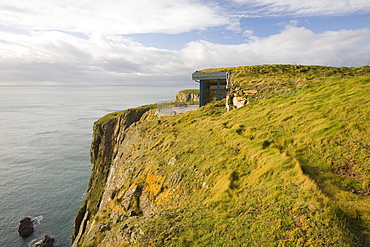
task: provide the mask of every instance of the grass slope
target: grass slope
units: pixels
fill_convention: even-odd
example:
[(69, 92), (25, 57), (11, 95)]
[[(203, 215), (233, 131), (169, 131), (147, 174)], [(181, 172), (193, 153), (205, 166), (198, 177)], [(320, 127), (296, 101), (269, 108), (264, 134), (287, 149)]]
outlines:
[[(134, 159), (146, 166), (140, 170), (143, 178), (168, 178), (176, 174), (182, 179), (176, 186), (158, 189), (158, 196), (164, 201), (168, 200), (167, 212), (154, 217), (141, 226), (146, 236), (143, 245), (158, 246), (368, 246), (370, 242), (369, 182), (370, 178), (370, 79), (367, 67), (357, 69), (341, 68), (278, 66), (234, 67), (234, 83), (243, 88), (260, 87), (259, 95), (245, 107), (227, 112), (224, 108), (224, 102), (213, 103), (193, 112), (177, 116), (148, 121), (138, 126), (145, 135), (156, 144), (149, 147), (143, 142), (142, 154)], [(244, 74), (240, 71), (253, 71), (254, 68), (270, 71), (256, 76)], [(284, 86), (284, 91), (275, 87), (276, 82)], [(298, 75), (291, 72), (302, 69)], [(172, 193), (178, 196), (168, 196)]]

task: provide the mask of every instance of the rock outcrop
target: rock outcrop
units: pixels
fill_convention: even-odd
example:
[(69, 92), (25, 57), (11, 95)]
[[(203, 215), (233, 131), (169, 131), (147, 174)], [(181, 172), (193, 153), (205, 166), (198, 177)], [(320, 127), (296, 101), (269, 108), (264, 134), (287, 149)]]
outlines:
[[(91, 160), (93, 167), (86, 199), (75, 218), (75, 230), (73, 238), (73, 246), (89, 245), (96, 246), (120, 246), (124, 244), (135, 244), (149, 237), (143, 233), (149, 223), (157, 219), (163, 219), (176, 216), (177, 204), (187, 204), (181, 196), (182, 193), (187, 193), (191, 191), (179, 189), (179, 184), (182, 180), (183, 174), (179, 172), (160, 168), (163, 157), (161, 153), (157, 153), (160, 157), (147, 156), (146, 153), (150, 150), (155, 150), (163, 145), (157, 141), (160, 136), (149, 136), (147, 130), (148, 126), (140, 123), (145, 120), (147, 124), (153, 123), (153, 127), (165, 127), (166, 121), (154, 118), (154, 112), (147, 108), (138, 108), (108, 115), (95, 123), (91, 152)], [(176, 157), (171, 157), (166, 161), (166, 166), (177, 167)], [(168, 135), (162, 132), (163, 136)]]
[(32, 221), (30, 217), (26, 217), (20, 221), (20, 224), (18, 230), (20, 236), (23, 237), (27, 237), (33, 233), (34, 231), (33, 221)]
[[(73, 237), (73, 247), (77, 245), (83, 235), (85, 238), (90, 238), (98, 231), (104, 231), (108, 228), (103, 224), (96, 224), (96, 221), (93, 217), (100, 214), (100, 210), (105, 208), (115, 193), (113, 183), (118, 183), (115, 179), (117, 164), (114, 162), (127, 153), (125, 149), (122, 153), (118, 153), (118, 147), (127, 139), (133, 146), (136, 143), (135, 136), (128, 132), (131, 126), (138, 122), (145, 119), (149, 115), (150, 107), (142, 107), (134, 109), (129, 109), (122, 112), (118, 112), (110, 114), (95, 122), (93, 132), (93, 139), (91, 147), (91, 163), (93, 164), (92, 175), (91, 175), (86, 198), (77, 215), (75, 221), (75, 231)], [(137, 214), (133, 210), (130, 215)], [(130, 138), (126, 138), (127, 134)]]
[(54, 238), (47, 235), (45, 235), (43, 239), (39, 242), (35, 244), (35, 247), (52, 247), (55, 241), (55, 239)]
[(174, 100), (174, 102), (190, 102), (199, 101), (199, 90), (197, 89), (191, 89), (189, 90), (185, 90), (178, 92)]

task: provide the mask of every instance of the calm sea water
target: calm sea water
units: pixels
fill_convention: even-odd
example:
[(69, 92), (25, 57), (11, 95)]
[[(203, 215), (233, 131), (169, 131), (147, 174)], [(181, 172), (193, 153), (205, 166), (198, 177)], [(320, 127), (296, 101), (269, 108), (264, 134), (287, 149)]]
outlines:
[[(0, 86), (0, 246), (31, 246), (45, 235), (53, 236), (56, 240), (56, 246), (70, 246), (74, 218), (84, 198), (91, 170), (89, 155), (93, 122), (107, 113), (165, 100), (173, 99), (178, 91), (185, 87), (177, 87), (112, 86)], [(35, 230), (34, 234), (27, 238), (20, 238), (17, 232), (20, 220), (27, 216), (34, 219)]]

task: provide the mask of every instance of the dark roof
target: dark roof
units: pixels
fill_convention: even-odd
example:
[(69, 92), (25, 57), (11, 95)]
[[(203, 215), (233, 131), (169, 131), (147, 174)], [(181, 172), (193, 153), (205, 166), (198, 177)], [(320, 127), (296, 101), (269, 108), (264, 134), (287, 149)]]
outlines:
[(203, 80), (220, 79), (226, 79), (230, 76), (230, 72), (228, 71), (226, 72), (209, 72), (211, 73), (194, 72), (192, 75), (192, 80)]

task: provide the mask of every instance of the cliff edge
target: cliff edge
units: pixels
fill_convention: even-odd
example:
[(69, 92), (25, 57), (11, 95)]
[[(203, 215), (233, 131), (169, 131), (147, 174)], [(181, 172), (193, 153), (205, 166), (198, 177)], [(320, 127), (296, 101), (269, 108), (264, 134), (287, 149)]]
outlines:
[(199, 102), (199, 89), (186, 89), (188, 90), (183, 90), (177, 93), (177, 94), (173, 102)]
[(86, 234), (86, 230), (93, 227), (93, 216), (99, 215), (98, 214), (100, 207), (105, 207), (107, 199), (105, 195), (109, 192), (110, 184), (112, 177), (108, 177), (114, 175), (114, 161), (117, 157), (117, 147), (125, 140), (128, 129), (133, 125), (141, 121), (145, 120), (153, 106), (145, 106), (140, 108), (124, 110), (126, 111), (112, 113), (105, 116), (94, 123), (93, 132), (93, 138), (90, 153), (90, 160), (93, 166), (86, 198), (83, 204), (80, 208), (75, 220), (75, 229), (73, 237), (74, 247), (80, 241), (81, 237)]
[(302, 246), (369, 246), (370, 214), (368, 210), (370, 203), (370, 122), (368, 115), (370, 108), (368, 97), (370, 90), (369, 68), (333, 69), (329, 67), (291, 66), (232, 67), (235, 84), (232, 93), (249, 101), (246, 106), (227, 112), (223, 101), (213, 103), (191, 112), (177, 116), (157, 118), (150, 106), (110, 114), (95, 122), (91, 151), (92, 173), (86, 198), (76, 217), (73, 246)]

